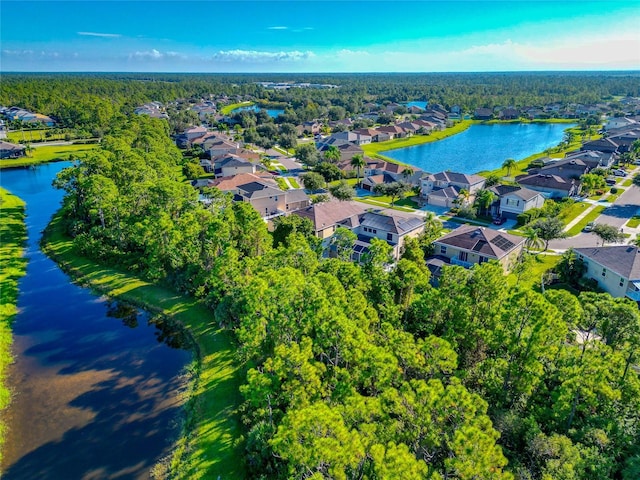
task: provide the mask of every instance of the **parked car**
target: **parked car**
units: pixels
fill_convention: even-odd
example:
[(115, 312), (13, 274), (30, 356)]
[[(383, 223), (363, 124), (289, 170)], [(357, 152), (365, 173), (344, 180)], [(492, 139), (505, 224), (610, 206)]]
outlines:
[(589, 232), (593, 231), (595, 224), (594, 222), (590, 222), (584, 227), (583, 231), (585, 232)]
[(505, 223), (507, 219), (506, 217), (497, 217), (493, 219), (493, 224), (497, 225), (501, 225)]
[(619, 176), (624, 177), (627, 175), (626, 171), (622, 170), (614, 170), (613, 172), (615, 176)]
[(615, 177), (607, 177), (605, 181), (607, 185), (615, 185), (617, 180), (616, 181)]

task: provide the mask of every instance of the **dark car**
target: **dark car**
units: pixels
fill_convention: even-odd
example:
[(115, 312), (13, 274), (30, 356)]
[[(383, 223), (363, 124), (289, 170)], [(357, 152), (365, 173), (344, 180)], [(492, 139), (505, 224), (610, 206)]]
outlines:
[(498, 217), (493, 219), (493, 224), (498, 225), (500, 225), (504, 224), (507, 220), (507, 218), (505, 217)]

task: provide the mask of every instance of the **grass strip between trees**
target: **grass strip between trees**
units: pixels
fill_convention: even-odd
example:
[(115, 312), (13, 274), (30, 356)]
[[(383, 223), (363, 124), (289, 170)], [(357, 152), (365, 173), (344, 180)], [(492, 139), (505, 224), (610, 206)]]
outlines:
[[(10, 401), (10, 391), (6, 383), (7, 368), (12, 361), (11, 350), (12, 339), (11, 332), (11, 324), (17, 312), (18, 279), (25, 274), (27, 261), (24, 257), (24, 243), (27, 239), (25, 221), (25, 203), (21, 199), (0, 187), (0, 412), (7, 408)], [(2, 422), (0, 417), (0, 462), (2, 458), (2, 449), (5, 437), (5, 426)]]
[(196, 345), (195, 358), (190, 370), (194, 373), (190, 387), (190, 393), (185, 409), (185, 418), (182, 435), (178, 440), (170, 459), (156, 469), (169, 470), (169, 477), (182, 479), (219, 478), (229, 479), (244, 478), (242, 457), (241, 428), (237, 410), (241, 402), (239, 387), (241, 383), (242, 369), (234, 360), (234, 344), (232, 333), (221, 329), (215, 324), (212, 311), (197, 300), (177, 293), (167, 288), (147, 282), (131, 274), (98, 264), (75, 253), (72, 240), (65, 235), (61, 227), (61, 217), (59, 212), (47, 228), (43, 237), (43, 251), (54, 260), (79, 283), (111, 297), (120, 299), (153, 312), (165, 315), (180, 322), (192, 337)]
[(605, 206), (597, 206), (591, 211), (583, 218), (575, 224), (572, 228), (567, 231), (567, 235), (571, 237), (576, 235), (580, 233), (585, 227), (589, 223), (594, 221), (606, 208)]

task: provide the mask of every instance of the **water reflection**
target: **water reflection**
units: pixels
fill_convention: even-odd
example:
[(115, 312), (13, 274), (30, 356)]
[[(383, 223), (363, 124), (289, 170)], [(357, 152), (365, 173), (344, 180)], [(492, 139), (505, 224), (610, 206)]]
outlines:
[(3, 480), (24, 479), (149, 479), (149, 471), (157, 461), (168, 453), (172, 439), (179, 433), (180, 391), (185, 386), (182, 372), (191, 355), (180, 346), (188, 345), (188, 340), (176, 325), (151, 316), (125, 303), (108, 301), (75, 284), (38, 248), (40, 234), (59, 205), (61, 194), (50, 187), (53, 176), (66, 165), (50, 164), (32, 170), (2, 171), (1, 184), (27, 202), (28, 257), (27, 274), (20, 280), (18, 305), (20, 312), (14, 322), (14, 356), (16, 360), (9, 373), (9, 382), (14, 394), (13, 401), (5, 416), (8, 432), (3, 454)]

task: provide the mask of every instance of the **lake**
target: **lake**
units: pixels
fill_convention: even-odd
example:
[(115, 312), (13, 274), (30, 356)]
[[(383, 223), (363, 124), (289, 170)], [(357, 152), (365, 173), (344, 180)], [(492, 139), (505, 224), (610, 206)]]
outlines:
[(180, 332), (125, 304), (110, 301), (74, 284), (39, 248), (41, 233), (60, 204), (62, 192), (51, 188), (52, 179), (68, 162), (46, 164), (33, 169), (2, 170), (1, 185), (26, 201), (28, 240), (26, 253), (28, 260), (26, 275), (19, 281), (18, 313), (13, 324), (15, 363), (9, 368), (9, 385), (13, 392), (13, 400), (8, 410), (3, 412), (8, 429), (2, 468), (4, 479), (148, 479), (150, 469), (171, 450), (172, 441), (179, 435), (182, 405), (179, 394), (186, 386), (184, 368), (192, 356), (187, 350), (181, 349)]
[(562, 141), (565, 129), (575, 126), (574, 124), (509, 124), (473, 125), (465, 131), (438, 141), (410, 147), (382, 152), (386, 156), (432, 173), (447, 170), (468, 174), (499, 168), (508, 157), (519, 160), (557, 145)]
[(280, 109), (263, 109), (255, 105), (251, 105), (253, 106), (240, 107), (233, 109), (231, 113), (242, 111), (252, 111), (256, 112), (262, 110), (266, 111), (269, 116), (273, 118), (277, 117), (279, 115), (284, 114), (284, 110)]

